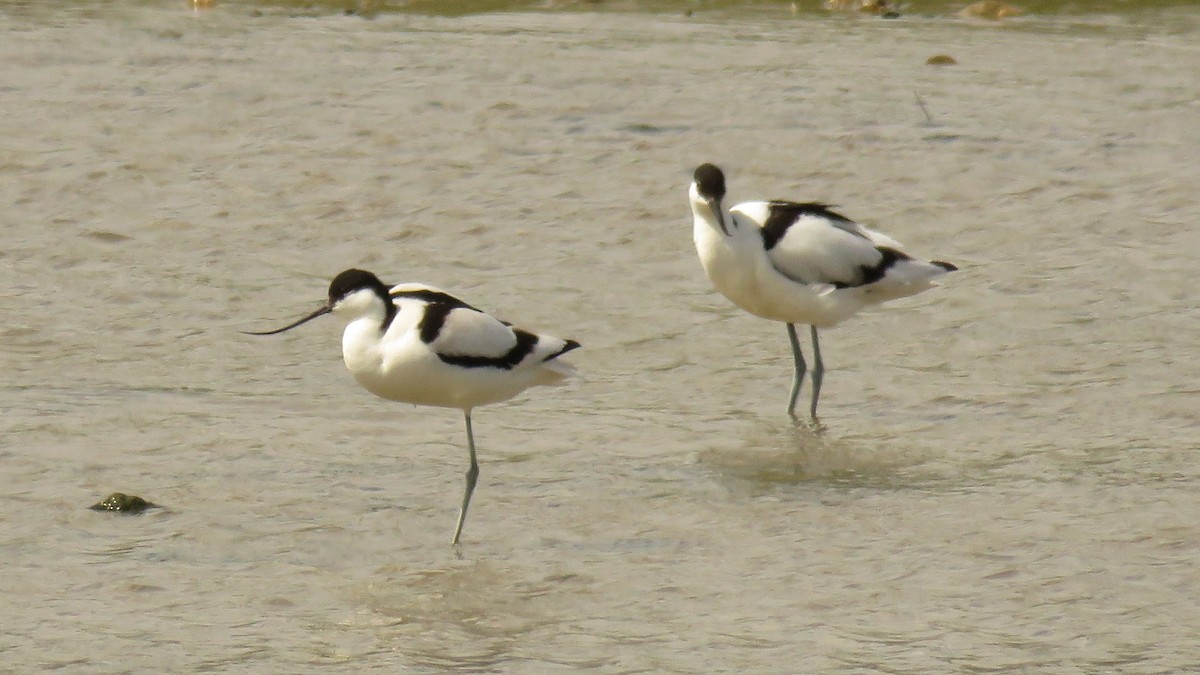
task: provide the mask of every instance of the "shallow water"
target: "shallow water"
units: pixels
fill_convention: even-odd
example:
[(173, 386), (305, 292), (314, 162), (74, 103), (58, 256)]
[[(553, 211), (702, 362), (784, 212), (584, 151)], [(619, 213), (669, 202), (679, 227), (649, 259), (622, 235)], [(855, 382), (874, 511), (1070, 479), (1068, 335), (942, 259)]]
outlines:
[[(516, 13), (465, 17), (251, 15), (239, 6), (192, 14), (175, 5), (81, 5), (0, 11), (3, 274), (3, 491), (0, 665), (17, 672), (267, 671), (694, 672), (1179, 672), (1200, 667), (1200, 624), (1197, 304), (1189, 282), (1200, 248), (1200, 46), (1196, 11), (988, 24), (935, 16), (884, 21), (783, 13)], [(783, 328), (744, 315), (710, 290), (693, 252), (685, 186), (702, 160), (725, 167), (733, 199), (784, 197), (826, 200), (924, 254), (960, 264), (943, 288), (863, 314), (824, 335), (823, 434), (793, 426), (782, 412), (791, 368)], [(377, 271), (387, 282), (431, 282), (520, 325), (579, 339), (582, 380), (475, 413), (482, 472), (459, 558), (448, 546), (467, 459), (459, 413), (380, 402), (358, 389), (340, 363), (337, 321), (326, 320), (274, 339), (241, 336), (314, 309), (333, 274), (352, 265)], [(96, 513), (85, 507), (118, 489), (167, 506), (138, 518)], [(955, 56), (957, 67), (924, 66), (938, 52)]]

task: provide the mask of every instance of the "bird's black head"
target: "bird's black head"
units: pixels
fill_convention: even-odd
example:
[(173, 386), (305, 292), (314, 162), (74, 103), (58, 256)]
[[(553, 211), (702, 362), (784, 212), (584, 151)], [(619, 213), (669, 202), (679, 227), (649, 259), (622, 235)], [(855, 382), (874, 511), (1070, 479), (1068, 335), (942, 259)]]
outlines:
[(723, 199), (726, 193), (725, 177), (722, 171), (716, 166), (705, 162), (694, 171), (694, 179), (700, 196), (710, 200), (718, 202)]
[(331, 281), (328, 292), (329, 298), (329, 306), (332, 307), (347, 296), (360, 290), (367, 289), (374, 291), (378, 296), (386, 300), (389, 296), (389, 289), (373, 273), (358, 269), (349, 269), (340, 273)]

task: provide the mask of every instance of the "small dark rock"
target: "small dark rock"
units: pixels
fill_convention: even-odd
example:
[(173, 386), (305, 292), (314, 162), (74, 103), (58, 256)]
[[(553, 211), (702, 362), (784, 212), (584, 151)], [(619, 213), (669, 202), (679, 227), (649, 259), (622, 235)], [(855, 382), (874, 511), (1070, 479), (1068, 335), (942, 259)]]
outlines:
[(157, 505), (138, 496), (116, 492), (111, 494), (103, 500), (88, 508), (98, 511), (111, 511), (132, 514), (138, 514), (152, 508), (159, 508)]

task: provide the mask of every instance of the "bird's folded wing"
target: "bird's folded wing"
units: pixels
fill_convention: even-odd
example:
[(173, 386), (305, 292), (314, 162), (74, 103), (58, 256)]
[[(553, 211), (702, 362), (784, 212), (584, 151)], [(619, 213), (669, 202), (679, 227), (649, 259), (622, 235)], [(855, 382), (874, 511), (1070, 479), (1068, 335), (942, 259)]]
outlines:
[(430, 344), (437, 354), (451, 356), (474, 356), (490, 358), (505, 357), (516, 345), (518, 338), (511, 327), (483, 312), (467, 307), (455, 307), (446, 314), (441, 329)]
[(766, 253), (774, 268), (790, 278), (811, 284), (829, 284), (839, 287), (854, 286), (863, 282), (864, 270), (878, 265), (883, 255), (871, 239), (820, 216), (800, 215)]

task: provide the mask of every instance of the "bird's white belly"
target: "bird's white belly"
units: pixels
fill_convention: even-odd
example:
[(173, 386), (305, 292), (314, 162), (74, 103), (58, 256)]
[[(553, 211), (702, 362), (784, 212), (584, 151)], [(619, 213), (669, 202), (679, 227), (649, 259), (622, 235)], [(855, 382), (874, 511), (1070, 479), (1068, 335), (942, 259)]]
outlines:
[(741, 308), (759, 317), (775, 320), (782, 320), (777, 303), (771, 302), (772, 298), (763, 292), (762, 285), (753, 264), (743, 264), (732, 261), (722, 260), (723, 256), (719, 256), (710, 263), (705, 265), (706, 272), (717, 291)]
[(446, 363), (414, 334), (404, 340), (385, 344), (353, 338), (344, 339), (343, 354), (346, 367), (358, 383), (373, 394), (385, 399), (419, 405), (468, 409), (509, 399), (539, 381), (539, 366), (508, 370), (491, 367), (469, 368)]
[(453, 407), (464, 407), (461, 402), (462, 398), (452, 383), (445, 381), (436, 364), (407, 360), (403, 363), (393, 363), (387, 368), (381, 363), (367, 367), (347, 359), (346, 366), (358, 383), (374, 395), (390, 400), (428, 406)]

